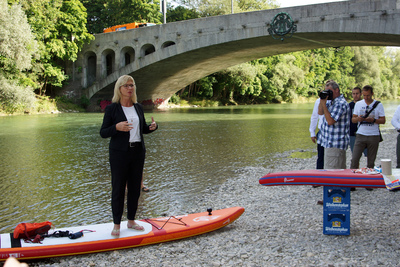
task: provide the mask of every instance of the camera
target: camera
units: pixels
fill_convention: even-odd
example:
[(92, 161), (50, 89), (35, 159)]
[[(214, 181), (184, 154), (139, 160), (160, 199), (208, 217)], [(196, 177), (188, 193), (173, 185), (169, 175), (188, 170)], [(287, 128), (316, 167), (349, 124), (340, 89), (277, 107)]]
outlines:
[(322, 91), (319, 93), (319, 97), (322, 99), (332, 100), (333, 98), (333, 92), (330, 90), (323, 90), (325, 91)]

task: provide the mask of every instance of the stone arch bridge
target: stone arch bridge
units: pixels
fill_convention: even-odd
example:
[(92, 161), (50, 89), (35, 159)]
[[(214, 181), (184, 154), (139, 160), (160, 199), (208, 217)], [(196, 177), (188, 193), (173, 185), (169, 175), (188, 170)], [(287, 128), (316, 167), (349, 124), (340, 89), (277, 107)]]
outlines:
[[(126, 74), (134, 76), (137, 87), (138, 101), (151, 107), (160, 104), (183, 87), (201, 78), (234, 65), (263, 57), (292, 52), (319, 48), (349, 46), (400, 46), (400, 0), (353, 0), (347, 1), (277, 9), (250, 12), (196, 19), (110, 33), (96, 34), (94, 40), (83, 48), (76, 62), (71, 63), (67, 69), (73, 85), (95, 103), (100, 99), (112, 99), (114, 85), (119, 76)], [(290, 33), (282, 40), (268, 30), (277, 14), (283, 12), (289, 15), (297, 28), (295, 32)]]

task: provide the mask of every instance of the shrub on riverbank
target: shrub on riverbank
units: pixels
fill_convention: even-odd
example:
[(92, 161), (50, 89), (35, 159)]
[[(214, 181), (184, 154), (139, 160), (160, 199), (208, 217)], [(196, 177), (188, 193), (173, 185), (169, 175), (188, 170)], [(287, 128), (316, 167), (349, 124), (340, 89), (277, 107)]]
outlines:
[(15, 81), (6, 79), (0, 76), (0, 104), (1, 102), (0, 112), (4, 113), (11, 114), (18, 112), (22, 112), (33, 109), (36, 101), (34, 92), (31, 90), (27, 90), (22, 86), (18, 85)]
[(2, 104), (0, 110), (0, 115), (10, 115), (33, 114), (69, 112), (84, 112), (85, 110), (84, 105), (86, 101), (82, 100), (79, 105), (72, 102), (73, 101), (64, 97), (58, 97), (54, 99), (47, 96), (42, 96), (34, 95), (30, 102), (30, 106), (25, 103), (17, 101), (23, 96), (16, 96), (7, 101), (3, 101), (2, 95), (0, 95), (0, 101)]

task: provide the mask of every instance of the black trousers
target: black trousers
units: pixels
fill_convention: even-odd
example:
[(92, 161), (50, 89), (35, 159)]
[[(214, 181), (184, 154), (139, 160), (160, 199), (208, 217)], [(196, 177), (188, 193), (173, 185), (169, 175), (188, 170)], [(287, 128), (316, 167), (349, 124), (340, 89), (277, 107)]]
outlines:
[(400, 168), (400, 133), (397, 137), (397, 142), (396, 151), (397, 161), (396, 168)]
[(126, 186), (128, 190), (127, 197), (127, 216), (128, 220), (134, 220), (136, 215), (141, 188), (141, 183), (145, 158), (145, 154), (141, 145), (135, 147), (131, 147), (126, 151), (122, 151), (110, 149), (110, 163), (112, 179), (111, 178), (112, 186), (112, 198), (111, 203), (112, 207), (113, 219), (114, 224), (120, 224), (124, 209), (125, 192)]
[[(324, 169), (324, 147), (323, 147), (319, 144), (317, 144), (317, 158), (316, 169)], [(318, 138), (320, 138), (320, 133), (319, 130), (316, 136), (318, 141)]]

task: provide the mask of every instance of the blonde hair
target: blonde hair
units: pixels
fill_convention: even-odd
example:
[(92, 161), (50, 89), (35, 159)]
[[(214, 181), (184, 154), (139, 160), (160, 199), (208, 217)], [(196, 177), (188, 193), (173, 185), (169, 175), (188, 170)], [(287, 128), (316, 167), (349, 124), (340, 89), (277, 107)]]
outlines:
[(134, 79), (130, 76), (128, 75), (124, 75), (120, 77), (119, 78), (116, 82), (114, 88), (114, 94), (112, 100), (113, 103), (119, 103), (121, 98), (121, 96), (120, 87), (124, 85), (129, 81), (132, 81), (134, 85), (134, 91), (132, 95), (131, 99), (133, 103), (137, 103), (136, 87)]

